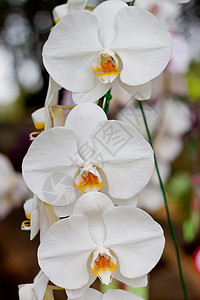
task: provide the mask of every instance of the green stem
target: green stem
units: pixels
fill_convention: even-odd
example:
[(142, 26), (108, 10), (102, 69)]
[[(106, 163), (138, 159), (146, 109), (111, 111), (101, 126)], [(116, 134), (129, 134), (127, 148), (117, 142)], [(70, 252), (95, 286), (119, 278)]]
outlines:
[(133, 0), (130, 5), (131, 6), (133, 6), (136, 0)]
[[(176, 253), (177, 260), (180, 277), (183, 290), (184, 294), (185, 300), (188, 300), (188, 298), (186, 286), (184, 280), (182, 269), (181, 265), (179, 252), (175, 234), (171, 219), (169, 211), (168, 206), (167, 200), (164, 188), (160, 174), (158, 166), (156, 157), (154, 151), (154, 155), (155, 165), (156, 169), (160, 185), (164, 200), (167, 216), (168, 221), (170, 230), (174, 245)], [(142, 114), (146, 129), (149, 141), (153, 149), (153, 147), (151, 137), (147, 122), (144, 111), (143, 106), (141, 101), (138, 101)]]
[(112, 100), (111, 90), (111, 88), (104, 96), (105, 99), (106, 97), (106, 101), (104, 107), (104, 111), (107, 117), (108, 117), (109, 108), (110, 102), (111, 98)]

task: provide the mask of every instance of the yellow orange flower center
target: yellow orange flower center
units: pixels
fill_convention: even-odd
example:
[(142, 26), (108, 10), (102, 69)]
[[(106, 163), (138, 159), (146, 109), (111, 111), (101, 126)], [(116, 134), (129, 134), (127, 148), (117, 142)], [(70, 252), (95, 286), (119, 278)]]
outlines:
[(92, 172), (88, 171), (83, 171), (83, 173), (78, 176), (77, 180), (75, 182), (75, 186), (79, 189), (85, 192), (87, 191), (85, 190), (97, 190), (101, 189), (104, 185), (101, 180), (100, 180), (98, 176), (94, 175)]
[(98, 276), (103, 283), (108, 284), (111, 282), (113, 275), (114, 272), (117, 268), (117, 263), (113, 262), (111, 256), (110, 256), (105, 253), (99, 253), (98, 257), (95, 260), (93, 266), (91, 266), (92, 272), (94, 275)]
[(98, 177), (93, 174), (94, 173), (89, 172), (85, 172), (81, 175), (84, 181), (84, 184), (93, 183), (99, 183), (99, 181)]
[(95, 64), (95, 65), (92, 66), (93, 70), (98, 77), (104, 82), (108, 82), (108, 81), (112, 82), (120, 73), (119, 69), (118, 71), (119, 64), (118, 66), (118, 61), (113, 52), (113, 57), (110, 55), (106, 53), (101, 53), (98, 58)]
[[(100, 55), (102, 56), (101, 61), (101, 67), (102, 67), (101, 69), (105, 72), (111, 72), (116, 70), (116, 66), (115, 66), (114, 62), (110, 56), (104, 55)], [(118, 66), (117, 67), (118, 69)]]

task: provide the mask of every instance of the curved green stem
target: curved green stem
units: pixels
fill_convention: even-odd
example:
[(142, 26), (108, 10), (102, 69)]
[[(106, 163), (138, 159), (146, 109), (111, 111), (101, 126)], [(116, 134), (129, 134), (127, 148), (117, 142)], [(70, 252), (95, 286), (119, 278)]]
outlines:
[(104, 107), (104, 111), (107, 117), (108, 117), (109, 108), (110, 102), (111, 98), (112, 100), (111, 90), (111, 88), (104, 96), (105, 99), (106, 97), (106, 101)]
[[(155, 165), (162, 193), (164, 200), (167, 216), (168, 221), (170, 230), (174, 245), (176, 253), (177, 260), (180, 277), (183, 290), (184, 294), (185, 300), (189, 300), (188, 299), (187, 291), (184, 279), (181, 265), (179, 252), (175, 234), (169, 211), (168, 206), (166, 195), (160, 174), (158, 166), (156, 157), (154, 151), (154, 157)], [(147, 122), (144, 111), (143, 106), (141, 101), (138, 101), (142, 114), (146, 129), (149, 141), (153, 149), (153, 147), (151, 137)]]

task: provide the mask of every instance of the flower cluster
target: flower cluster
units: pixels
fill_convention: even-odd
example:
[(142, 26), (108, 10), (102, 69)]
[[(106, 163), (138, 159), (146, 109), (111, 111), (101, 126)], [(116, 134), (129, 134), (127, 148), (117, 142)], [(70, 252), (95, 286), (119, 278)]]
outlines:
[[(153, 15), (141, 7), (131, 6), (120, 0), (109, 0), (100, 4), (92, 11), (87, 10), (86, 1), (72, 0), (67, 3), (55, 8), (53, 13), (56, 24), (50, 34), (43, 51), (44, 64), (50, 76), (49, 87), (44, 107), (32, 114), (35, 126), (40, 132), (33, 141), (23, 161), (22, 169), (25, 182), (34, 195), (32, 199), (27, 200), (24, 206), (26, 216), (30, 221), (23, 223), (23, 229), (31, 230), (31, 240), (40, 229), (40, 245), (38, 251), (38, 260), (41, 270), (32, 284), (19, 286), (19, 299), (53, 299), (53, 289), (65, 289), (69, 299), (142, 299), (135, 295), (121, 290), (109, 291), (104, 295), (89, 287), (97, 277), (105, 284), (109, 284), (113, 278), (134, 287), (142, 287), (147, 285), (147, 275), (158, 262), (162, 254), (164, 246), (164, 237), (162, 229), (147, 213), (137, 207), (137, 195), (148, 183), (152, 175), (154, 167), (153, 149), (134, 126), (118, 120), (108, 120), (106, 110), (111, 89), (114, 83), (119, 85), (138, 100), (149, 99), (151, 94), (151, 80), (160, 74), (168, 64), (171, 56), (171, 37), (165, 26)], [(58, 93), (61, 87), (71, 91), (76, 106), (66, 115), (58, 103)], [(55, 285), (48, 285), (49, 280)]]

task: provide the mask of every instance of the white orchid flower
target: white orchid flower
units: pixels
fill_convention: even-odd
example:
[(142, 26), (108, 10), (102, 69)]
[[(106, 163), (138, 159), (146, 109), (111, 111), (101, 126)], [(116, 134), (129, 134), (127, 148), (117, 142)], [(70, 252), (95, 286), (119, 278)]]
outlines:
[(34, 280), (34, 283), (28, 284), (22, 284), (18, 286), (19, 292), (19, 300), (54, 300), (53, 291), (52, 289), (48, 288), (47, 284), (48, 284), (49, 279), (46, 276), (41, 270), (37, 275)]
[(105, 195), (99, 192), (91, 192), (83, 195), (77, 202), (74, 208), (73, 214), (68, 218), (56, 222), (47, 232), (43, 238), (38, 250), (38, 259), (40, 267), (46, 275), (53, 283), (66, 289), (69, 298), (76, 298), (81, 296), (98, 276), (103, 284), (109, 284), (113, 277), (131, 286), (138, 287), (147, 285), (147, 275), (159, 260), (163, 250), (164, 244), (164, 239), (163, 232), (159, 224), (154, 221), (148, 214), (138, 208), (128, 207), (115, 207), (110, 199)]
[(43, 236), (52, 224), (53, 224), (60, 219), (56, 216), (56, 215), (52, 206), (40, 201), (35, 194), (33, 198), (29, 199), (25, 202), (24, 207), (25, 213), (27, 220), (22, 223), (21, 229), (24, 230), (30, 230), (30, 240), (32, 240), (37, 234), (40, 229), (40, 240), (41, 240)]
[(30, 230), (30, 240), (32, 240), (37, 234), (40, 228), (39, 215), (39, 200), (35, 195), (34, 197), (27, 200), (26, 201), (24, 204), (24, 209), (27, 220), (22, 223), (21, 228), (23, 230)]
[(97, 100), (105, 94), (111, 87), (114, 80), (118, 81), (120, 85), (137, 98), (141, 100), (150, 98), (151, 90), (151, 86), (150, 81), (161, 73), (168, 63), (171, 56), (171, 37), (161, 22), (148, 12), (138, 7), (131, 7), (122, 1), (105, 1), (96, 8), (93, 12), (85, 11), (79, 11), (65, 16), (52, 30), (43, 50), (44, 63), (47, 70), (54, 80), (64, 88), (73, 92), (73, 99), (75, 103), (86, 101), (92, 102)]
[[(109, 290), (104, 294), (92, 288), (89, 288), (85, 294), (80, 297), (75, 299), (76, 300), (115, 300), (123, 300), (121, 299), (128, 300), (142, 300), (144, 299), (134, 294), (127, 291), (116, 289), (112, 290), (112, 289)], [(69, 297), (68, 299), (70, 300)]]
[(104, 185), (102, 178), (104, 177), (108, 184), (108, 193), (114, 198), (124, 199), (131, 198), (145, 186), (151, 177), (154, 165), (153, 154), (152, 148), (138, 132), (134, 127), (119, 121), (108, 121), (104, 112), (98, 105), (91, 103), (84, 103), (75, 107), (69, 114), (66, 121), (65, 127), (58, 127), (47, 130), (39, 135), (33, 142), (28, 151), (24, 159), (22, 168), (25, 181), (28, 186), (37, 197), (43, 201), (52, 205), (61, 206), (72, 204), (76, 197), (76, 187), (83, 192), (98, 190)]

